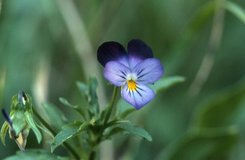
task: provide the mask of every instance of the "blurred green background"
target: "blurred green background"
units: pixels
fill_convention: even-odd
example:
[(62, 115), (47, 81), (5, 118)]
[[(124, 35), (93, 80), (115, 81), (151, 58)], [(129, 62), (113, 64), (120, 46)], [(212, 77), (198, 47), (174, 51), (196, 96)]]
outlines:
[[(100, 87), (98, 91), (101, 104), (106, 104), (110, 96), (112, 87), (103, 78), (102, 73), (103, 69), (97, 61), (96, 56), (96, 51), (99, 45), (106, 41), (117, 41), (126, 46), (127, 42), (135, 37), (144, 41), (152, 47), (155, 57), (160, 59), (165, 69), (165, 77), (176, 75), (185, 77), (185, 82), (179, 84), (158, 94), (155, 100), (141, 110), (130, 115), (133, 121), (146, 129), (153, 136), (153, 141), (149, 142), (133, 137), (127, 138), (120, 136), (116, 137), (108, 147), (102, 149), (102, 159), (135, 159), (146, 160), (150, 159), (171, 160), (245, 160), (245, 34), (245, 0), (239, 0), (156, 0), (152, 1), (142, 0), (7, 0), (1, 0), (0, 29), (0, 106), (6, 108), (9, 112), (10, 98), (20, 90), (24, 90), (32, 95), (36, 106), (41, 106), (41, 102), (51, 102), (60, 107), (71, 118), (75, 117), (59, 103), (58, 98), (64, 97), (77, 104), (80, 99), (79, 91), (76, 87), (76, 80), (85, 81), (92, 75), (98, 78)], [(15, 153), (18, 149), (14, 142), (7, 140), (7, 146), (0, 145), (0, 160)], [(32, 138), (28, 140), (27, 148), (40, 147), (32, 134)], [(1, 116), (1, 124), (4, 118)]]

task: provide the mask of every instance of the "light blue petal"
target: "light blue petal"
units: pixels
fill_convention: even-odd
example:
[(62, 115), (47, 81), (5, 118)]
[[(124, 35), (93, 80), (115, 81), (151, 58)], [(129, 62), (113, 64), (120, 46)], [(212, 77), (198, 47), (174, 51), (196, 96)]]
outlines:
[(126, 78), (127, 74), (131, 73), (130, 72), (129, 68), (121, 63), (117, 61), (111, 61), (107, 63), (106, 64), (104, 70), (104, 75), (106, 79), (116, 86), (121, 86), (125, 84), (126, 82)]
[(133, 56), (130, 55), (128, 59), (128, 65), (130, 69), (132, 69), (137, 65), (144, 61), (144, 60), (137, 57)]
[(137, 89), (134, 91), (130, 91), (128, 88), (127, 84), (123, 86), (121, 92), (122, 97), (129, 103), (135, 107), (136, 109), (140, 109), (145, 105), (148, 103), (153, 99), (155, 95), (154, 91), (145, 85), (143, 84), (137, 84)]
[(146, 59), (134, 67), (133, 71), (137, 76), (137, 82), (145, 84), (153, 83), (160, 79), (163, 74), (163, 67), (159, 60), (154, 58), (149, 58), (147, 59)]

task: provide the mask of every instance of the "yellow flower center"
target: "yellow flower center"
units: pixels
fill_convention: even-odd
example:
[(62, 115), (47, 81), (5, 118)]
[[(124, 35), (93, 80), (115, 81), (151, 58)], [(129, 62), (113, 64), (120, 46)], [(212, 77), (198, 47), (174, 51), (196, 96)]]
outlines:
[(133, 80), (128, 80), (127, 83), (129, 90), (134, 91), (136, 90), (137, 86), (136, 82)]

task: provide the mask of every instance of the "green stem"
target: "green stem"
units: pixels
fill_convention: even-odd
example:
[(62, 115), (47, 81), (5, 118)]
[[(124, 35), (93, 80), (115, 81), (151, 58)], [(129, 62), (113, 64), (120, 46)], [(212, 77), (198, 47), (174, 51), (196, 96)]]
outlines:
[[(33, 112), (34, 114), (39, 120), (42, 124), (43, 125), (54, 135), (58, 135), (57, 134), (50, 126), (38, 113), (33, 107)], [(75, 159), (79, 160), (80, 158), (80, 157), (72, 147), (73, 146), (71, 146), (66, 142), (63, 143), (66, 149), (73, 155)]]
[(113, 92), (112, 99), (108, 107), (108, 109), (105, 117), (104, 124), (105, 125), (106, 125), (111, 115), (113, 108), (114, 104), (115, 105), (119, 89), (120, 88), (115, 86)]

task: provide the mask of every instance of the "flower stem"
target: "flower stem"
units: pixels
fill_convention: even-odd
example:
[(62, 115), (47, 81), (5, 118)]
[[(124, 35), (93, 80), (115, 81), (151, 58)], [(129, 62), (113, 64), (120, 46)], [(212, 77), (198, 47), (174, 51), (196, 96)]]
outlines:
[[(54, 135), (58, 135), (57, 134), (50, 126), (38, 113), (33, 107), (33, 112), (34, 114), (39, 120), (42, 124), (43, 125)], [(63, 143), (65, 148), (73, 155), (75, 159), (79, 160), (80, 158), (80, 157), (72, 147), (73, 146), (71, 146), (66, 142)]]
[(115, 86), (113, 92), (112, 98), (110, 103), (107, 109), (108, 109), (105, 117), (104, 124), (105, 125), (106, 125), (111, 115), (113, 108), (114, 104), (115, 105), (119, 89), (120, 88)]

